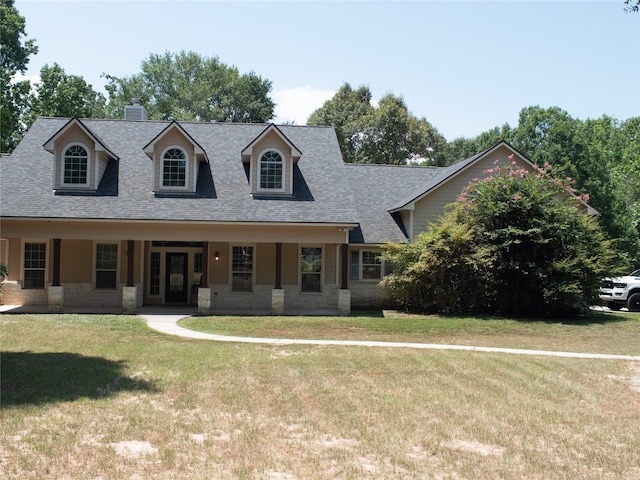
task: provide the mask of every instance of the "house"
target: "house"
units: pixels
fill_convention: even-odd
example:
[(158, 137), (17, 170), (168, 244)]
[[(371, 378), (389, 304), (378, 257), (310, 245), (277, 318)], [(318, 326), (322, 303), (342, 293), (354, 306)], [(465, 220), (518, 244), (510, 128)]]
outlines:
[(377, 285), (390, 268), (380, 257), (380, 246), (387, 241), (406, 242), (439, 218), (445, 205), (455, 200), (467, 183), (492, 165), (496, 159), (505, 163), (513, 153), (517, 162), (530, 167), (530, 162), (504, 142), (448, 168), (344, 164), (334, 130), (327, 127), (149, 121), (141, 104), (126, 107), (124, 120), (38, 118), (13, 153), (0, 159), (0, 261), (9, 265), (1, 301), (6, 304), (45, 305), (52, 311), (63, 311), (66, 306), (117, 307), (131, 313), (143, 305), (197, 305), (200, 312), (209, 313), (228, 309), (280, 313), (296, 310), (334, 310), (346, 315), (353, 307), (377, 306), (389, 301), (389, 292)]

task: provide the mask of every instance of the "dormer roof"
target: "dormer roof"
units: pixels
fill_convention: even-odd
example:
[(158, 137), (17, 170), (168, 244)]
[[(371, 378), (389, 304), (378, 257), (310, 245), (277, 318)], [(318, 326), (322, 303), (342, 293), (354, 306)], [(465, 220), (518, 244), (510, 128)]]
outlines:
[(283, 142), (290, 148), (290, 152), (285, 152), (291, 155), (290, 156), (294, 164), (296, 163), (302, 155), (302, 153), (287, 137), (276, 125), (270, 124), (248, 145), (241, 152), (243, 162), (249, 162), (255, 146), (260, 144), (262, 140), (266, 138), (269, 134), (274, 134), (280, 137)]
[(178, 131), (189, 143), (193, 145), (194, 151), (197, 156), (201, 156), (209, 164), (209, 160), (205, 150), (177, 121), (173, 121), (146, 145), (143, 147), (143, 151), (151, 158), (153, 159), (155, 145), (165, 136), (174, 131)]
[(71, 119), (42, 145), (45, 150), (51, 153), (55, 153), (55, 141), (63, 136), (73, 128), (79, 128), (90, 140), (94, 142), (94, 148), (96, 152), (104, 152), (113, 159), (118, 160), (118, 158), (105, 144), (97, 135), (93, 132), (78, 118), (75, 117)]

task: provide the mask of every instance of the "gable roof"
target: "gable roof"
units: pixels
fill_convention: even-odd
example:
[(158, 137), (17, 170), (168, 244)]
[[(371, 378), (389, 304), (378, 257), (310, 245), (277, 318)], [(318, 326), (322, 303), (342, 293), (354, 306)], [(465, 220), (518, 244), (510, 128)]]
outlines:
[(391, 209), (405, 197), (407, 191), (416, 191), (422, 189), (440, 175), (442, 167), (403, 166), (366, 164), (345, 164), (345, 174), (349, 181), (354, 198), (360, 226), (352, 231), (350, 235), (350, 243), (372, 243), (377, 244), (389, 241), (402, 242), (407, 240), (407, 236), (398, 220), (397, 216), (390, 213)]
[(172, 121), (169, 125), (147, 144), (143, 148), (144, 152), (150, 157), (153, 156), (155, 144), (163, 137), (173, 130), (178, 130), (194, 147), (195, 155), (202, 155), (207, 163), (209, 160), (205, 150), (200, 145), (189, 133), (185, 131), (183, 127), (177, 121)]
[(44, 142), (43, 148), (52, 154), (54, 151), (54, 144), (57, 139), (72, 128), (74, 126), (79, 127), (87, 136), (93, 140), (96, 146), (96, 151), (103, 151), (110, 155), (113, 159), (117, 160), (118, 158), (93, 131), (92, 131), (77, 117), (72, 118), (54, 134), (49, 139)]
[(245, 157), (252, 155), (253, 148), (264, 138), (271, 132), (275, 132), (291, 149), (291, 155), (295, 163), (302, 155), (301, 151), (297, 148), (283, 132), (274, 124), (269, 124), (264, 130), (243, 149), (241, 153), (244, 161)]
[(412, 191), (389, 210), (391, 213), (406, 209), (416, 202), (420, 200), (437, 188), (490, 154), (502, 146), (506, 147), (519, 156), (522, 160), (533, 168), (534, 164), (530, 161), (522, 154), (505, 141), (501, 141), (479, 153), (446, 167), (442, 168), (438, 175), (429, 182), (417, 190)]
[(2, 193), (1, 216), (17, 218), (90, 219), (219, 223), (236, 222), (357, 225), (358, 219), (349, 184), (342, 172), (343, 162), (334, 129), (329, 127), (283, 126), (280, 131), (293, 143), (304, 149), (306, 159), (297, 166), (302, 183), (301, 198), (288, 199), (252, 196), (244, 166), (240, 160), (242, 150), (265, 130), (266, 124), (184, 123), (178, 126), (209, 154), (209, 163), (200, 163), (200, 172), (210, 176), (214, 191), (202, 196), (182, 196), (176, 199), (153, 195), (153, 166), (143, 149), (170, 126), (170, 122), (84, 119), (81, 123), (103, 141), (119, 159), (119, 187), (117, 196), (91, 197), (56, 196), (52, 190), (53, 164), (50, 153), (43, 149), (43, 139), (49, 139), (68, 123), (70, 119), (52, 118), (38, 118), (10, 157), (2, 157), (0, 187)]

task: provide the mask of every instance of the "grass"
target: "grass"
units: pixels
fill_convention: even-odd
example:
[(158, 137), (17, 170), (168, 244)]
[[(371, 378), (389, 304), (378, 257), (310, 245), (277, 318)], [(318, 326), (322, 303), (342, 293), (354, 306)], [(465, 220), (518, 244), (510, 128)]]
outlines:
[[(0, 460), (1, 479), (59, 479), (281, 479), (532, 478), (587, 478), (640, 479), (640, 365), (635, 362), (516, 356), (470, 352), (402, 350), (379, 348), (226, 344), (169, 337), (149, 330), (136, 316), (40, 315), (6, 315), (1, 317), (2, 350)], [(316, 337), (364, 333), (375, 338), (416, 341), (416, 337), (445, 342), (450, 338), (524, 342), (520, 328), (541, 340), (549, 334), (558, 345), (595, 346), (594, 336), (601, 335), (600, 350), (637, 355), (640, 316), (627, 315), (578, 325), (540, 322), (504, 323), (494, 320), (415, 318), (394, 317), (394, 321), (364, 316), (342, 319), (307, 318)], [(253, 321), (261, 332), (304, 333), (303, 319), (232, 318), (201, 318), (219, 333), (249, 333)], [(356, 331), (351, 332), (347, 320), (353, 320)]]
[(497, 318), (457, 317), (410, 315), (394, 311), (384, 311), (373, 314), (369, 312), (359, 312), (349, 317), (251, 316), (232, 316), (192, 317), (181, 320), (179, 325), (193, 330), (224, 335), (275, 338), (366, 340), (469, 345), (497, 347), (633, 355), (640, 355), (640, 318), (635, 314), (593, 312), (590, 316), (573, 320), (524, 320)]

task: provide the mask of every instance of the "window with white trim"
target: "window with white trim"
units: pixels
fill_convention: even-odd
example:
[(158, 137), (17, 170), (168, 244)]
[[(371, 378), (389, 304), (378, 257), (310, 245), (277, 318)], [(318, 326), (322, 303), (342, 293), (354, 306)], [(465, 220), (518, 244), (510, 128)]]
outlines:
[(321, 292), (322, 282), (322, 247), (301, 247), (301, 292)]
[(362, 269), (362, 280), (380, 280), (382, 277), (382, 258), (380, 252), (370, 251), (362, 251), (361, 253), (362, 263), (361, 261)]
[(23, 282), (22, 287), (24, 289), (44, 289), (45, 285), (46, 253), (46, 243), (26, 242), (24, 246)]
[(390, 262), (382, 259), (382, 252), (378, 251), (358, 250), (352, 250), (350, 253), (350, 279), (364, 281), (374, 281), (382, 279), (392, 271), (392, 266)]
[(64, 152), (63, 171), (63, 176), (62, 180), (64, 185), (86, 185), (88, 182), (88, 153), (85, 147), (79, 144), (75, 144), (68, 147)]
[(95, 289), (116, 289), (117, 277), (118, 255), (118, 244), (106, 244), (98, 243), (96, 246), (95, 283)]
[(252, 292), (253, 278), (254, 252), (252, 246), (232, 246), (232, 291), (237, 292)]
[(149, 295), (160, 295), (160, 252), (151, 252), (150, 257), (150, 265), (149, 288)]
[(284, 189), (283, 176), (284, 169), (282, 156), (277, 152), (273, 150), (269, 150), (262, 155), (259, 163), (260, 173), (259, 188), (262, 190), (273, 190), (280, 191)]
[(193, 266), (193, 285), (200, 285), (202, 280), (203, 272), (203, 253), (199, 252), (194, 253)]
[(182, 149), (174, 147), (175, 148), (169, 148), (164, 154), (162, 160), (162, 183), (163, 187), (186, 187), (187, 171), (187, 157), (185, 153)]

